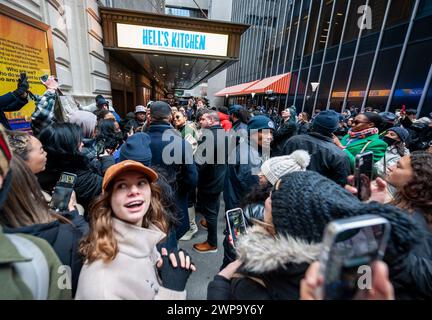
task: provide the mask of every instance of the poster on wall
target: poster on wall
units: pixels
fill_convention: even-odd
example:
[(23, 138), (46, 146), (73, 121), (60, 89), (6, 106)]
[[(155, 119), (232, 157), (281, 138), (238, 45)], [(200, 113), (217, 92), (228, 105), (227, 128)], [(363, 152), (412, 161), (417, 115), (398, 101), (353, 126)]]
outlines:
[[(40, 82), (40, 77), (45, 74), (51, 74), (48, 40), (48, 36), (47, 32), (31, 25), (16, 20), (0, 12), (0, 96), (17, 89), (17, 80), (21, 72), (26, 72), (30, 88), (29, 90), (34, 94), (42, 95), (45, 91), (45, 86)], [(35, 108), (35, 102), (31, 100), (22, 109), (16, 112), (6, 112), (6, 115), (9, 120), (11, 127), (15, 130), (29, 130), (31, 115)]]

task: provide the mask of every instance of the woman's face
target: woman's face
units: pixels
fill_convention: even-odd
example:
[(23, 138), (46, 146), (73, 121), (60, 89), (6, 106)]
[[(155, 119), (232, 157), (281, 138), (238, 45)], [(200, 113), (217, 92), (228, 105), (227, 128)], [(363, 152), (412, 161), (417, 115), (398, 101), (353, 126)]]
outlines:
[(402, 188), (413, 179), (413, 170), (411, 166), (410, 155), (406, 155), (399, 160), (397, 164), (389, 168), (388, 171), (389, 171), (386, 177), (387, 182), (393, 186), (398, 189)]
[(264, 213), (264, 219), (263, 219), (265, 223), (272, 224), (272, 206), (271, 193), (270, 196), (265, 200)]
[(258, 175), (259, 181), (259, 185), (264, 186), (266, 185), (268, 181), (264, 174), (261, 171)]
[(32, 136), (31, 135), (29, 142), (29, 146), (28, 159), (26, 162), (29, 167), (34, 174), (40, 173), (41, 172), (45, 170), (45, 168), (47, 160), (47, 153), (45, 152), (41, 143), (38, 139)]
[(176, 128), (180, 128), (181, 127), (186, 123), (186, 119), (183, 113), (181, 112), (176, 112), (174, 118), (174, 124)]
[(393, 131), (388, 131), (385, 136), (395, 140), (397, 141), (401, 141), (398, 135)]
[(151, 188), (146, 176), (141, 173), (135, 172), (126, 172), (116, 179), (113, 185), (113, 193), (111, 199), (111, 207), (116, 217), (123, 221), (134, 225), (141, 226), (142, 224), (143, 218), (148, 211), (151, 199)]
[(352, 123), (352, 129), (354, 132), (358, 132), (366, 129), (371, 128), (374, 126), (365, 115), (361, 114), (360, 114), (356, 116)]
[(290, 116), (291, 114), (289, 109), (286, 109), (282, 111), (281, 115), (283, 119), (287, 119), (291, 117)]

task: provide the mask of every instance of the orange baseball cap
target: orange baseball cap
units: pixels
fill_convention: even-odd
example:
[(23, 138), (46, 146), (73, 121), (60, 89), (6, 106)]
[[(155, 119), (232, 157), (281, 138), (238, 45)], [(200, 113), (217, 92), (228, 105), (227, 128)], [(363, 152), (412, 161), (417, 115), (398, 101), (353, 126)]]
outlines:
[(139, 162), (131, 160), (125, 160), (114, 165), (108, 168), (104, 176), (102, 186), (102, 190), (105, 191), (109, 184), (122, 173), (132, 171), (143, 173), (149, 180), (149, 182), (153, 182), (158, 179), (158, 175), (155, 171)]

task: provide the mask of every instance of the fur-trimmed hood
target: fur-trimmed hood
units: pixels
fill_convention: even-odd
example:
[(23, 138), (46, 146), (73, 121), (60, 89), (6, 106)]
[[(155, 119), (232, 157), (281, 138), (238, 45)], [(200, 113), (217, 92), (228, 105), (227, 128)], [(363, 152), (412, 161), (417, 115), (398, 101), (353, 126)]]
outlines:
[(259, 274), (275, 271), (287, 268), (290, 263), (295, 265), (305, 263), (309, 264), (314, 261), (318, 260), (321, 249), (321, 243), (309, 243), (303, 240), (297, 239), (287, 235), (282, 236), (278, 234), (275, 239), (270, 235), (260, 226), (255, 226), (248, 230), (250, 231), (239, 240), (237, 247), (237, 251), (239, 259), (243, 264), (242, 269), (248, 272)]

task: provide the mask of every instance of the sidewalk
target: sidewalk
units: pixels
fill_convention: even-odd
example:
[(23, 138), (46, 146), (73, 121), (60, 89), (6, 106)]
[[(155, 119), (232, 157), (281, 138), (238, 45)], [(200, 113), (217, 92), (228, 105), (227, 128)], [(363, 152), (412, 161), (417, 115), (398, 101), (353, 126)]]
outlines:
[(223, 260), (223, 242), (224, 236), (223, 232), (225, 228), (224, 207), (223, 198), (221, 194), (221, 204), (218, 219), (218, 253), (199, 253), (193, 250), (193, 244), (205, 241), (207, 237), (207, 231), (202, 228), (199, 224), (199, 220), (203, 217), (197, 213), (196, 220), (199, 230), (195, 237), (188, 241), (179, 241), (179, 247), (185, 249), (191, 257), (197, 268), (197, 271), (193, 273), (190, 277), (186, 287), (188, 300), (205, 300), (207, 296), (207, 288), (208, 284), (218, 272)]

